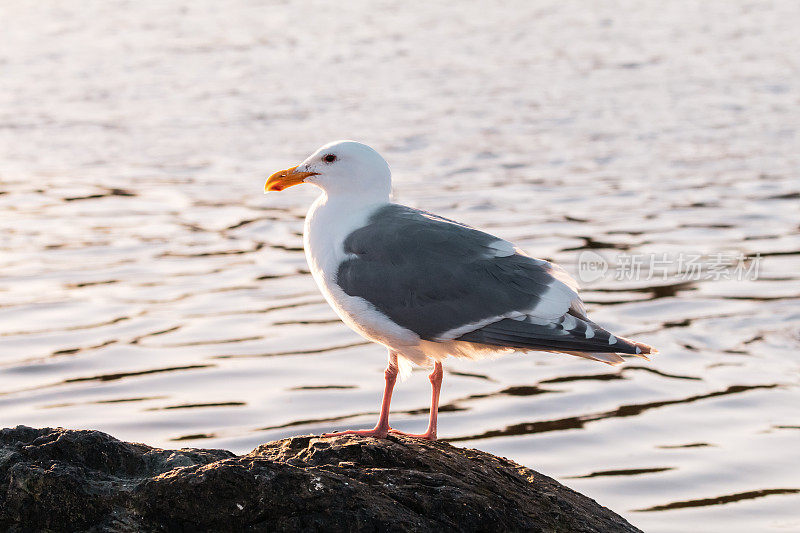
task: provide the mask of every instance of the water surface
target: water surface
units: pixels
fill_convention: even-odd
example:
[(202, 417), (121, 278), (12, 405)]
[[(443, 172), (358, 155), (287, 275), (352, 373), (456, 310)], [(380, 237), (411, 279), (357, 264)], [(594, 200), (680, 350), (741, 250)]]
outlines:
[[(118, 437), (164, 447), (222, 447), (244, 453), (267, 439), (373, 425), (383, 384), (384, 351), (353, 334), (324, 303), (308, 273), (301, 247), (302, 219), (315, 192), (299, 188), (266, 197), (260, 194), (265, 175), (300, 161), (325, 141), (355, 137), (385, 154), (394, 170), (397, 200), (486, 229), (573, 271), (587, 249), (609, 259), (621, 254), (760, 254), (758, 280), (648, 276), (625, 280), (613, 272), (586, 285), (583, 295), (595, 321), (660, 348), (660, 356), (615, 368), (567, 356), (520, 354), (483, 362), (447, 362), (439, 433), (455, 443), (501, 454), (556, 478), (612, 508), (646, 531), (786, 531), (800, 528), (800, 364), (800, 179), (800, 56), (796, 36), (800, 10), (794, 2), (606, 2), (510, 2), (490, 10), (478, 2), (413, 6), (401, 2), (321, 4), (240, 1), (224, 3), (84, 2), (79, 9), (59, 2), (3, 2), (0, 11), (0, 303), (0, 424), (102, 429)], [(429, 385), (422, 368), (395, 389), (393, 425), (421, 432), (427, 420)]]

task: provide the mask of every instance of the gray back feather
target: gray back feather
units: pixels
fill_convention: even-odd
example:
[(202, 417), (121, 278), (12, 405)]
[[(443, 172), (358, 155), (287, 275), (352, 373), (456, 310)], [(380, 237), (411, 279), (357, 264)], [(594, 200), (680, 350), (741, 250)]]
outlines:
[(553, 276), (551, 263), (515, 253), (503, 257), (495, 247), (501, 239), (450, 220), (404, 206), (391, 204), (376, 210), (365, 226), (354, 231), (344, 240), (344, 250), (349, 256), (338, 268), (337, 283), (347, 295), (363, 297), (396, 323), (417, 333), (424, 340), (435, 340), (449, 330), (495, 317), (499, 320), (515, 311), (526, 312), (536, 307), (551, 287), (559, 289), (548, 296), (560, 310), (554, 313), (555, 317), (566, 312), (574, 300), (579, 300), (575, 292)]

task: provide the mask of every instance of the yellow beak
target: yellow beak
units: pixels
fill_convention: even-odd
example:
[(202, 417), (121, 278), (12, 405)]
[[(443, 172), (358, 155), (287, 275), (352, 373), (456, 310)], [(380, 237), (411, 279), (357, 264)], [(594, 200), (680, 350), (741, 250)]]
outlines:
[(303, 183), (304, 179), (310, 176), (319, 174), (314, 172), (296, 172), (297, 166), (276, 172), (269, 177), (266, 182), (264, 188), (264, 192), (280, 191), (289, 187)]

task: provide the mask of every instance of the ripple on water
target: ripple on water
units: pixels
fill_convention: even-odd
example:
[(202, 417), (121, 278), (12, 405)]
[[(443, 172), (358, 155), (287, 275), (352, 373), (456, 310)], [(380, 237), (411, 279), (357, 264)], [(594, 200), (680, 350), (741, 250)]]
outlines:
[[(555, 1), (535, 9), (522, 1), (495, 6), (491, 14), (479, 3), (393, 6), (392, 30), (362, 1), (321, 8), (318, 38), (275, 41), (298, 6), (234, 1), (220, 23), (220, 3), (200, 0), (189, 9), (143, 2), (123, 10), (98, 2), (68, 11), (20, 3), (7, 8), (0, 58), (5, 73), (0, 108), (14, 109), (14, 118), (0, 118), (0, 425), (91, 427), (150, 445), (224, 447), (245, 453), (266, 439), (374, 425), (386, 354), (342, 325), (316, 289), (301, 249), (303, 216), (315, 193), (298, 187), (280, 195), (261, 196), (264, 175), (306, 156), (317, 144), (346, 135), (364, 139), (388, 155), (396, 178), (396, 199), (488, 230), (575, 271), (582, 251), (601, 255), (735, 252), (760, 261), (758, 281), (616, 276), (614, 268), (583, 291), (594, 320), (659, 347), (661, 354), (617, 369), (555, 354), (517, 354), (484, 362), (448, 361), (442, 397), (441, 436), (506, 456), (551, 475), (622, 513), (647, 532), (718, 529), (735, 532), (797, 529), (797, 465), (800, 250), (796, 149), (798, 85), (787, 81), (798, 19), (791, 0), (756, 6), (706, 1), (688, 18), (681, 3), (602, 4), (583, 11)], [(402, 430), (421, 431), (426, 424), (429, 383), (420, 369), (396, 388), (392, 423)], [(326, 71), (325, 84), (296, 84)], [(328, 31), (337, 46), (319, 46)]]

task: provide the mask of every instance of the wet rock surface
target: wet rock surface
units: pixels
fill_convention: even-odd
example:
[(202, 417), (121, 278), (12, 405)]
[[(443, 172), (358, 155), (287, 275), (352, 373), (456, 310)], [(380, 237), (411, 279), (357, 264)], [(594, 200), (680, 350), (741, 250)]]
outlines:
[(329, 438), (302, 436), (263, 444), (241, 457), (227, 451), (195, 449), (164, 450), (118, 440), (99, 431), (19, 427), (0, 430), (0, 529), (12, 531), (50, 530), (137, 531), (247, 530), (252, 531), (325, 530), (373, 531), (384, 530), (440, 531), (445, 530), (481, 531), (614, 532), (640, 531), (619, 516), (586, 497), (541, 474), (485, 452), (399, 437), (382, 440), (353, 436)]

